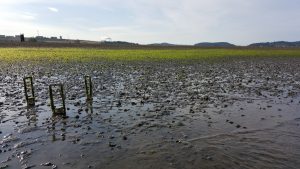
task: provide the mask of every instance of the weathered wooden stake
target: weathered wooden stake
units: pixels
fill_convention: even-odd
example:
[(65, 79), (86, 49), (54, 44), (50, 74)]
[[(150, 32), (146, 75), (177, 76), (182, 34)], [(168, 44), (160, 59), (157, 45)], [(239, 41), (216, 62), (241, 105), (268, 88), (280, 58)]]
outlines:
[(93, 100), (92, 89), (92, 84), (91, 77), (89, 76), (85, 76), (85, 85), (86, 93), (87, 101), (89, 101)]
[(33, 78), (31, 77), (24, 77), (23, 79), (24, 83), (24, 87), (25, 95), (28, 107), (29, 106), (34, 106), (35, 104), (35, 97), (34, 93)]
[[(50, 103), (51, 107), (52, 110), (54, 115), (66, 115), (65, 101), (65, 97), (64, 93), (63, 86), (62, 84), (53, 84), (49, 86)], [(53, 97), (53, 89), (54, 87), (58, 87), (59, 88), (60, 96), (62, 100), (62, 107), (56, 108)]]

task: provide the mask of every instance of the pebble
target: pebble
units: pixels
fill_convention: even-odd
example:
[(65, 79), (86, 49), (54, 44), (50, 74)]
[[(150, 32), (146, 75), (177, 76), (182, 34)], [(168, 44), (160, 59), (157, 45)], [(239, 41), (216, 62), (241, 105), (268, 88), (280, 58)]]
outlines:
[(116, 144), (111, 142), (109, 142), (109, 147), (116, 147)]
[(3, 166), (0, 166), (0, 169), (4, 169), (10, 167), (7, 165)]
[(175, 125), (179, 126), (183, 126), (185, 125), (181, 122), (179, 122)]
[(22, 165), (22, 169), (30, 169), (36, 167), (35, 165), (27, 166), (26, 163), (23, 167)]
[(203, 159), (211, 161), (213, 160), (213, 158), (209, 156), (204, 157)]
[(50, 166), (54, 165), (50, 162), (46, 162), (46, 163), (39, 164), (42, 166)]
[(123, 136), (123, 140), (127, 140), (127, 136)]

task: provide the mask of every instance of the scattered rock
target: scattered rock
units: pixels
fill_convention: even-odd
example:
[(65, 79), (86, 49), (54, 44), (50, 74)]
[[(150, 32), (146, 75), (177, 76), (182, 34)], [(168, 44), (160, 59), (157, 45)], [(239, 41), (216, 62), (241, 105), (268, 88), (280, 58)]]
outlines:
[(109, 147), (116, 147), (116, 144), (111, 142), (109, 142)]
[(5, 169), (9, 167), (9, 165), (5, 164), (7, 165), (1, 166), (0, 165), (0, 169)]
[(122, 136), (123, 140), (127, 140), (127, 136), (123, 136), (123, 138)]
[(42, 166), (50, 166), (54, 165), (50, 162), (46, 162), (46, 163), (39, 164)]

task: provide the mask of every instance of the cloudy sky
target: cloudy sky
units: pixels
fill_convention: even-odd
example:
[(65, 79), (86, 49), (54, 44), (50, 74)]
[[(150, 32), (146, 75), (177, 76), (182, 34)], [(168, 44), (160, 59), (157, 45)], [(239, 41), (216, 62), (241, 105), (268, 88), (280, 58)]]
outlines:
[(255, 42), (284, 40), (289, 41), (295, 41), (300, 40), (300, 0), (0, 0), (0, 34), (13, 35), (25, 32), (25, 36), (35, 36), (38, 34), (45, 36), (58, 36), (62, 35), (65, 38), (95, 40), (103, 40), (107, 38), (111, 38), (115, 40), (135, 42), (143, 44), (161, 42), (167, 42), (181, 44), (192, 44), (200, 42), (207, 42), (226, 41), (240, 45), (244, 45)]

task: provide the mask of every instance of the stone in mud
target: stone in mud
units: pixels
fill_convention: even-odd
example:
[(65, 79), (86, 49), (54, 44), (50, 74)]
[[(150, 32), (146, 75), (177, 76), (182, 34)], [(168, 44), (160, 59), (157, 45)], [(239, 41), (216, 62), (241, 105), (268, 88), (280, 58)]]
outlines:
[(17, 141), (20, 139), (10, 134), (3, 137), (5, 138), (1, 141), (0, 140), (0, 145), (2, 145), (2, 147), (6, 145), (7, 144), (3, 144), (6, 143)]
[(116, 106), (119, 107), (121, 107), (122, 104), (120, 100), (119, 100)]
[(185, 126), (184, 123), (180, 122), (179, 122), (175, 125), (178, 126)]
[(0, 169), (5, 169), (9, 167), (9, 165), (5, 164), (7, 165), (1, 166), (0, 165)]
[(115, 129), (114, 132), (122, 132), (122, 130), (120, 129)]
[(147, 123), (143, 121), (141, 122), (136, 126), (140, 127), (144, 125), (145, 124)]
[(164, 111), (160, 114), (163, 116), (167, 116), (170, 115), (170, 112), (168, 111)]
[(42, 166), (50, 166), (54, 165), (50, 162), (46, 162), (46, 163), (39, 164)]
[(27, 164), (26, 164), (22, 166), (22, 169), (28, 169), (35, 168), (37, 166), (35, 165), (27, 166)]
[(209, 96), (206, 95), (202, 97), (202, 100), (207, 101), (209, 101), (210, 100)]
[(109, 147), (116, 147), (116, 144), (111, 142), (109, 142)]
[(18, 133), (22, 134), (31, 132), (37, 130), (37, 127), (25, 127), (20, 129), (19, 128)]
[(206, 160), (213, 161), (213, 158), (209, 156), (206, 156), (204, 159)]

